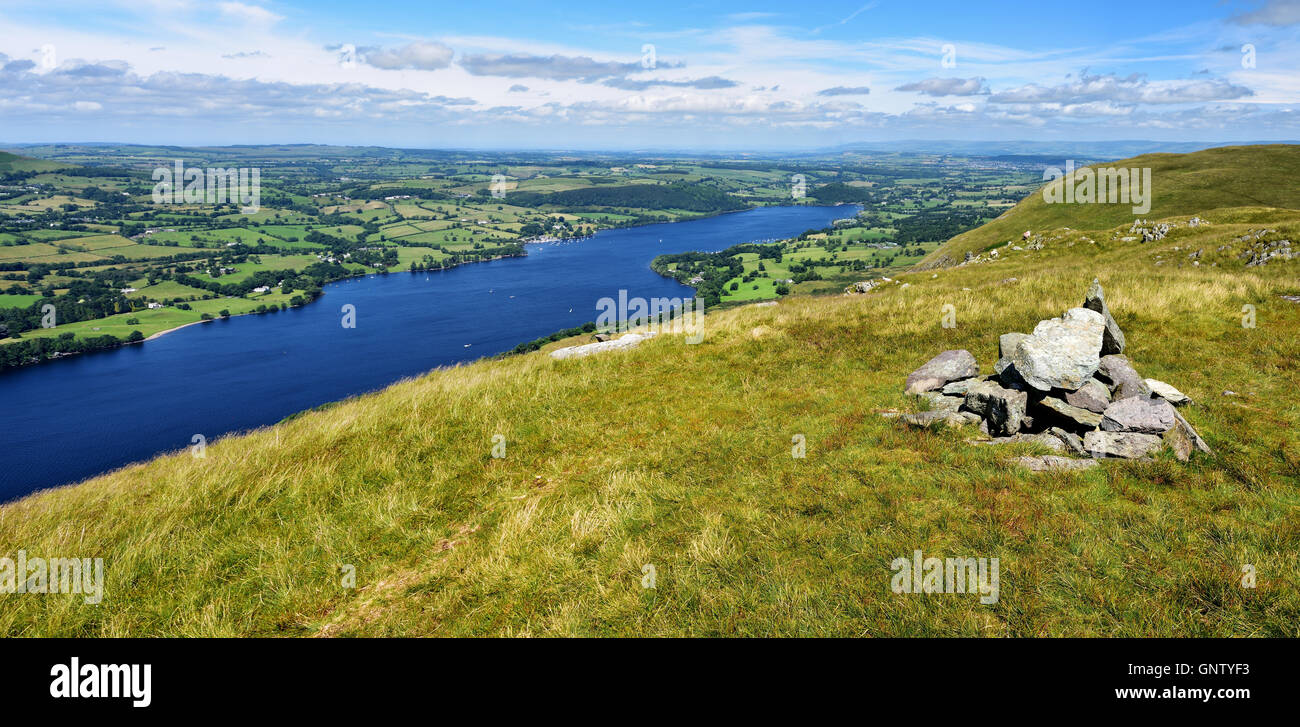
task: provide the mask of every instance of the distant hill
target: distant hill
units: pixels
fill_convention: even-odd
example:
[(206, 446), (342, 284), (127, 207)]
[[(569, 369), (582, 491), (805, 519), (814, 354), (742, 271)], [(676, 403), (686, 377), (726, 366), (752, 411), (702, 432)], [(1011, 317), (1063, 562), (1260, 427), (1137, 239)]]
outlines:
[(1041, 187), (994, 221), (979, 228), (956, 236), (921, 261), (920, 266), (930, 266), (947, 256), (950, 261), (960, 261), (968, 251), (978, 253), (990, 246), (1019, 238), (1023, 232), (1070, 227), (1075, 230), (1099, 230), (1112, 228), (1139, 218), (1155, 220), (1173, 216), (1201, 214), (1217, 209), (1241, 207), (1265, 207), (1300, 209), (1300, 187), (1295, 181), (1300, 173), (1300, 145), (1269, 145), (1221, 147), (1185, 154), (1154, 153), (1096, 165), (1092, 168), (1150, 168), (1153, 190), (1150, 211), (1135, 215), (1132, 203), (1099, 204), (1067, 203), (1047, 204)]
[(18, 155), (8, 152), (0, 151), (0, 174), (16, 172), (42, 172), (68, 168), (74, 166), (66, 163), (35, 159)]
[[(1049, 141), (1025, 141), (898, 140), (894, 141), (862, 142), (846, 144), (826, 151), (840, 151), (889, 152), (927, 154), (949, 154), (965, 156), (1032, 155), (1052, 156), (1059, 158), (1119, 159), (1152, 152), (1171, 153), (1191, 153), (1210, 148), (1224, 146), (1224, 142), (1203, 141), (1189, 142), (1167, 142), (1148, 140), (1076, 141), (1063, 140)], [(1271, 141), (1267, 142), (1254, 141), (1234, 142), (1234, 146), (1264, 144), (1297, 143), (1289, 140), (1284, 142)]]

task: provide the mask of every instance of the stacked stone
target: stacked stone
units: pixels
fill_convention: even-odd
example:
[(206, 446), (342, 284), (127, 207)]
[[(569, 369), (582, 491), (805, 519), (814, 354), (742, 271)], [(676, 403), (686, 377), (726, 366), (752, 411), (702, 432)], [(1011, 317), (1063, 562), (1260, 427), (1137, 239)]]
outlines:
[(1041, 321), (1030, 334), (1006, 333), (999, 338), (999, 358), (991, 375), (980, 376), (976, 359), (966, 350), (944, 351), (908, 376), (905, 391), (929, 401), (930, 411), (902, 416), (904, 421), (914, 426), (978, 424), (994, 443), (1034, 441), (1059, 451), (1096, 458), (1146, 458), (1167, 445), (1179, 460), (1187, 460), (1193, 448), (1209, 454), (1211, 449), (1176, 409), (1192, 401), (1168, 383), (1142, 378), (1123, 354), (1126, 338), (1108, 309), (1101, 284), (1094, 279), (1082, 307), (1070, 309), (1059, 318)]

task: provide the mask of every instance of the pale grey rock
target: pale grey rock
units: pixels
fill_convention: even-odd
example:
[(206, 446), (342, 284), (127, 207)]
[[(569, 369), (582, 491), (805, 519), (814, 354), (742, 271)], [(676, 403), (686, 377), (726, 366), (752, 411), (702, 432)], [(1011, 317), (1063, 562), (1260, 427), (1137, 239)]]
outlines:
[(1179, 411), (1175, 410), (1173, 412), (1176, 424), (1174, 429), (1178, 429), (1188, 438), (1195, 449), (1206, 454), (1213, 454), (1213, 450), (1209, 446)]
[(1094, 459), (1077, 459), (1055, 455), (1041, 455), (1039, 456), (1026, 456), (1014, 458), (1009, 461), (1032, 471), (1079, 471), (1099, 466), (1099, 462)]
[(1058, 427), (1051, 427), (1045, 433), (1057, 438), (1065, 445), (1065, 449), (1073, 454), (1082, 455), (1086, 454), (1082, 439), (1077, 435), (1071, 432), (1066, 431)]
[(964, 397), (971, 387), (986, 379), (976, 377), (952, 382), (945, 385), (941, 390), (944, 395)]
[(955, 413), (960, 409), (964, 402), (964, 397), (952, 396), (947, 396), (935, 391), (926, 391), (918, 395), (919, 398), (927, 402), (931, 410)]
[(1117, 401), (1131, 397), (1150, 398), (1151, 391), (1143, 378), (1139, 376), (1127, 358), (1121, 355), (1108, 355), (1100, 358), (1098, 370), (1099, 377), (1110, 384), (1112, 392), (1112, 400)]
[(991, 381), (983, 381), (970, 388), (965, 398), (965, 408), (987, 420), (989, 432), (994, 435), (1011, 435), (1018, 432), (1028, 403), (1027, 393), (1004, 388)]
[(982, 441), (972, 441), (973, 444), (992, 445), (999, 445), (1023, 443), (1030, 444), (1036, 444), (1058, 452), (1066, 451), (1066, 446), (1063, 441), (1046, 433), (1032, 434), (1020, 433), (1016, 435), (996, 437)]
[(1118, 354), (1123, 353), (1126, 344), (1124, 334), (1112, 316), (1106, 304), (1103, 290), (1098, 279), (1094, 278), (1085, 297), (1084, 307), (1100, 314), (1104, 321), (1104, 330), (1101, 351), (1102, 355)]
[(1175, 425), (1175, 413), (1171, 404), (1161, 399), (1144, 399), (1137, 396), (1114, 402), (1106, 409), (1099, 425), (1101, 429), (1114, 432), (1136, 432), (1150, 434), (1162, 434)]
[(1102, 422), (1103, 418), (1102, 414), (1074, 406), (1056, 397), (1049, 396), (1043, 398), (1038, 402), (1038, 406), (1049, 410), (1057, 421), (1064, 419), (1068, 427), (1075, 429), (1096, 429)]
[(1104, 324), (1104, 320), (1100, 314), (1084, 308), (1072, 308), (1061, 317), (1042, 321), (1035, 328), (1033, 334), (1020, 341), (1011, 357), (1011, 362), (1022, 379), (1030, 386), (1041, 391), (1049, 391), (1054, 388), (1076, 390), (1089, 380), (1098, 369)]
[(1065, 400), (1069, 405), (1097, 413), (1104, 412), (1105, 408), (1111, 404), (1111, 397), (1109, 388), (1093, 377), (1076, 391), (1066, 393)]
[(576, 346), (563, 348), (550, 352), (550, 357), (557, 360), (582, 357), (607, 351), (633, 348), (646, 339), (653, 337), (652, 333), (643, 334), (629, 333), (615, 340), (592, 343)]
[(933, 410), (924, 412), (903, 414), (900, 419), (908, 425), (918, 428), (931, 428), (941, 425), (956, 428), (973, 422), (962, 413)]
[(1194, 444), (1184, 428), (1177, 424), (1166, 431), (1162, 437), (1164, 444), (1174, 455), (1180, 461), (1188, 461), (1194, 448)]
[(999, 338), (999, 359), (995, 364), (994, 369), (996, 374), (1001, 375), (1008, 367), (1012, 365), (1011, 356), (1020, 342), (1029, 336), (1029, 334), (1014, 332), (1002, 334)]
[(905, 393), (914, 394), (939, 389), (950, 382), (975, 377), (978, 373), (978, 366), (972, 354), (965, 350), (952, 350), (942, 352), (924, 364), (906, 378)]
[(1182, 406), (1193, 402), (1192, 400), (1184, 394), (1172, 386), (1164, 382), (1157, 380), (1148, 378), (1144, 380), (1152, 393), (1176, 406)]
[(1095, 458), (1115, 458), (1136, 459), (1148, 457), (1162, 446), (1163, 442), (1162, 438), (1156, 435), (1130, 432), (1118, 432), (1096, 430), (1085, 433), (1084, 446), (1088, 454)]

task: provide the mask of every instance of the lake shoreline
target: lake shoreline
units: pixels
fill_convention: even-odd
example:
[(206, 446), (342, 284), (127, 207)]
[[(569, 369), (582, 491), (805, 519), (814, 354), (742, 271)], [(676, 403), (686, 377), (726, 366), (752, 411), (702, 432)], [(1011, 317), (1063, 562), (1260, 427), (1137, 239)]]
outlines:
[[(231, 432), (257, 429), (320, 406), (378, 390), (429, 371), (508, 354), (518, 344), (583, 325), (599, 308), (598, 302), (626, 288), (633, 297), (691, 297), (692, 287), (656, 273), (646, 264), (661, 252), (696, 249), (721, 250), (737, 241), (788, 237), (846, 215), (843, 208), (769, 205), (735, 214), (647, 228), (606, 230), (593, 238), (544, 246), (493, 266), (464, 265), (389, 279), (382, 272), (346, 277), (322, 286), (333, 302), (326, 306), (299, 306), (280, 316), (257, 317), (239, 326), (214, 326), (159, 345), (105, 350), (102, 362), (73, 358), (62, 367), (25, 366), (0, 375), (17, 416), (0, 422), (0, 437), (12, 445), (13, 464), (0, 475), (0, 500), (8, 501), (37, 490), (78, 482), (171, 451), (193, 433), (202, 433), (210, 442)], [(340, 328), (336, 309), (347, 302), (361, 310), (360, 326)], [(75, 412), (42, 405), (60, 395), (80, 402)], [(150, 335), (151, 340), (201, 321), (192, 321)], [(138, 426), (118, 427), (123, 417), (130, 417)], [(76, 443), (58, 448), (55, 441)]]
[[(774, 207), (838, 207), (854, 203), (836, 203), (832, 204), (760, 204), (742, 209), (703, 213), (678, 220), (646, 222), (605, 228), (587, 236), (574, 238), (556, 238), (518, 241), (520, 245), (580, 242), (594, 237), (602, 232), (637, 228), (663, 224), (673, 224), (715, 218), (727, 215), (751, 212), (758, 209)], [(100, 351), (109, 351), (129, 345), (141, 344), (193, 325), (210, 322), (216, 318), (211, 318), (185, 323), (156, 332), (140, 340), (132, 341), (121, 339), (119, 345), (90, 351), (60, 352), (19, 365), (0, 369), (0, 374), (10, 370), (17, 370)], [(500, 255), (480, 260), (465, 261), (435, 270), (416, 271), (412, 270), (395, 272), (433, 272), (452, 269), (469, 264), (487, 262), (514, 257), (527, 257), (526, 251), (524, 255)], [(326, 285), (347, 280), (377, 275), (388, 275), (394, 270), (364, 272), (334, 280), (326, 281)], [(253, 310), (228, 316), (229, 318), (267, 313)], [(322, 294), (296, 307), (305, 307), (318, 300)]]

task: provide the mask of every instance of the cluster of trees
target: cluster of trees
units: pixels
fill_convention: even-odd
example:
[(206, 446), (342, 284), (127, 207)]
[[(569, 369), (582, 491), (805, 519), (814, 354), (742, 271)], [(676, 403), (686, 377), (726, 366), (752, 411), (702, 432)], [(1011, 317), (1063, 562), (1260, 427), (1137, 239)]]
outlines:
[(510, 353), (517, 354), (538, 350), (545, 345), (566, 338), (596, 331), (596, 323), (588, 322), (581, 326), (562, 330), (545, 337), (517, 345)]
[(954, 236), (979, 226), (987, 219), (982, 211), (963, 211), (948, 209), (926, 211), (898, 220), (892, 223), (897, 232), (894, 237), (894, 241), (902, 245), (912, 243), (934, 241), (945, 241)]
[[(733, 246), (717, 253), (690, 252), (657, 256), (650, 265), (654, 271), (666, 277), (672, 277), (682, 283), (696, 286), (697, 296), (702, 298), (706, 307), (720, 304), (726, 281), (743, 274), (744, 264), (738, 256), (743, 253), (756, 253), (759, 257), (761, 267), (768, 258), (780, 263), (783, 254), (779, 245), (747, 243)], [(703, 279), (697, 283), (689, 283), (695, 277)], [(675, 271), (670, 267), (676, 263)]]
[(142, 332), (135, 330), (124, 340), (111, 335), (105, 335), (78, 339), (71, 331), (52, 338), (37, 338), (9, 343), (0, 346), (0, 370), (22, 366), (58, 356), (115, 348), (124, 344), (143, 340)]
[(875, 198), (871, 188), (853, 186), (839, 182), (833, 182), (817, 188), (810, 193), (817, 201), (830, 204), (851, 203), (861, 203), (870, 202)]
[(573, 208), (602, 207), (621, 207), (651, 209), (679, 209), (697, 212), (720, 212), (744, 209), (748, 206), (744, 201), (710, 186), (696, 184), (674, 183), (662, 185), (646, 184), (609, 187), (596, 187), (567, 190), (552, 193), (514, 192), (509, 195), (509, 202), (514, 205), (533, 207), (543, 205), (557, 205)]
[(46, 291), (44, 298), (25, 308), (0, 308), (0, 338), (15, 337), (23, 332), (40, 328), (44, 314), (42, 310), (45, 305), (53, 305), (55, 309), (55, 319), (58, 324), (97, 319), (118, 313), (131, 312), (134, 304), (122, 294), (114, 277), (107, 273), (119, 271), (105, 271), (105, 275), (89, 280), (74, 280), (64, 295), (54, 295), (52, 291)]
[(370, 188), (362, 187), (352, 189), (345, 194), (353, 200), (371, 200), (382, 199), (393, 196), (407, 196), (429, 200), (446, 200), (452, 198), (444, 193), (434, 191), (427, 187), (392, 187)]

